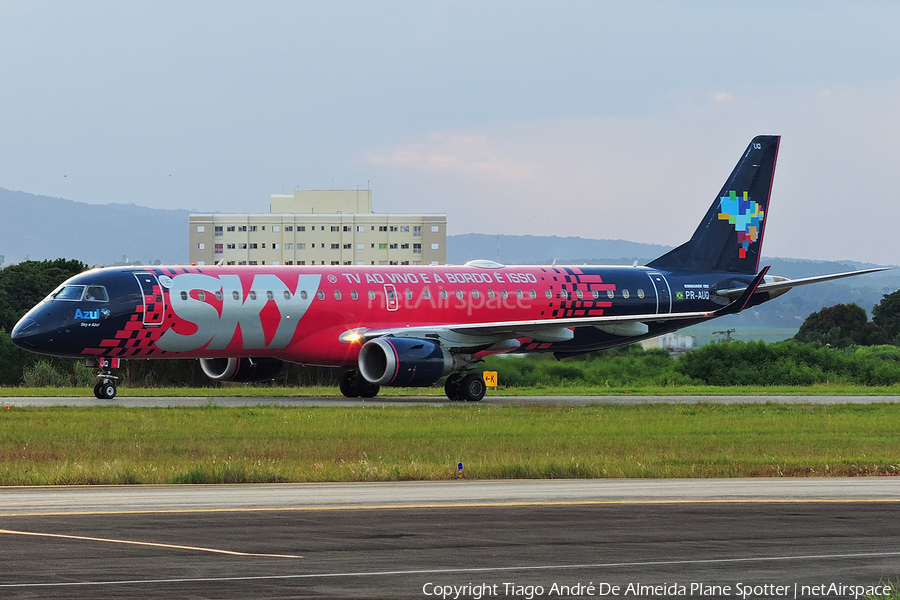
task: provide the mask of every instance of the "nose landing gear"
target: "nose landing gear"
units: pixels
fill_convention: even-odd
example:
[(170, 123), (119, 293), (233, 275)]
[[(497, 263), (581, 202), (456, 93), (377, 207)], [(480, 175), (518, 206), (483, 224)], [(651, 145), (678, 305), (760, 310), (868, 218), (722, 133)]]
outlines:
[(118, 358), (100, 358), (99, 363), (100, 371), (97, 376), (98, 380), (94, 387), (94, 394), (97, 399), (111, 400), (117, 395), (117, 382), (119, 377), (113, 374), (113, 370), (119, 367), (120, 362)]

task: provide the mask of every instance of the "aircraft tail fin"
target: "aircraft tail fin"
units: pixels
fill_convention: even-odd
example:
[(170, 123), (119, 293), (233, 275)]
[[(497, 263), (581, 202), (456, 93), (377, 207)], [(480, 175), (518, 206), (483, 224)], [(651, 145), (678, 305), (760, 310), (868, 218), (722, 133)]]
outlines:
[(657, 269), (682, 269), (700, 271), (718, 271), (748, 274), (757, 273), (778, 149), (781, 136), (757, 136), (752, 140), (698, 227), (689, 241), (650, 262), (647, 266)]

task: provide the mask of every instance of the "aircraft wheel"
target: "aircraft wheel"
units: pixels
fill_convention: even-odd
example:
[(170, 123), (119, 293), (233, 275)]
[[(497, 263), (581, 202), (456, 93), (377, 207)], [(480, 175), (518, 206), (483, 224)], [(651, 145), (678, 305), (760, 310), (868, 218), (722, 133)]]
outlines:
[(99, 382), (94, 386), (94, 394), (97, 399), (104, 399), (103, 396), (102, 384), (103, 383)]
[(359, 396), (366, 398), (373, 398), (378, 394), (380, 390), (380, 386), (369, 382), (360, 376), (359, 379)]
[(482, 400), (486, 392), (486, 385), (482, 377), (477, 374), (469, 374), (463, 378), (460, 387), (462, 398), (466, 401), (470, 401), (474, 402)]
[(448, 398), (453, 401), (460, 401), (464, 400), (461, 389), (461, 384), (464, 378), (464, 375), (460, 373), (454, 373), (449, 375), (445, 383), (445, 393)]
[(109, 400), (115, 398), (117, 391), (116, 385), (111, 382), (100, 382), (95, 387), (95, 396), (99, 399), (104, 399)]
[(361, 383), (362, 379), (357, 371), (354, 370), (344, 371), (340, 384), (340, 391), (345, 397), (352, 398), (361, 396)]

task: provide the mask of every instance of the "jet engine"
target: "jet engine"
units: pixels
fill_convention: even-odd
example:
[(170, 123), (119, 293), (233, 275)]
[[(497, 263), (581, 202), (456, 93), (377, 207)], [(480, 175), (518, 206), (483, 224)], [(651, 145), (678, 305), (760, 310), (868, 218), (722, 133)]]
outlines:
[(216, 381), (227, 381), (247, 383), (257, 383), (271, 381), (282, 371), (284, 363), (278, 359), (268, 358), (200, 358), (201, 367), (205, 375)]
[(449, 352), (434, 342), (413, 338), (391, 337), (381, 337), (369, 341), (361, 348), (358, 359), (359, 371), (365, 380), (377, 385), (411, 386), (427, 386), (436, 382), (440, 377), (453, 371), (454, 361)]

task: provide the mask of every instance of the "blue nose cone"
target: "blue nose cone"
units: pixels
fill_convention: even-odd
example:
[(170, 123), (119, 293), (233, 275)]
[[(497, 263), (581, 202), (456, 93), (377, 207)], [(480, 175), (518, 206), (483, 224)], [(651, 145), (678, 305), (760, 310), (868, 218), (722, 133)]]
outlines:
[(33, 340), (34, 335), (38, 333), (39, 327), (37, 321), (25, 315), (14, 327), (10, 335), (13, 342), (18, 346), (27, 350), (31, 350), (35, 348), (34, 344), (29, 342)]

